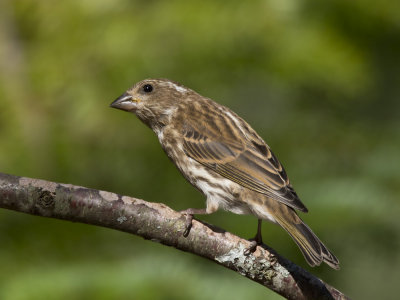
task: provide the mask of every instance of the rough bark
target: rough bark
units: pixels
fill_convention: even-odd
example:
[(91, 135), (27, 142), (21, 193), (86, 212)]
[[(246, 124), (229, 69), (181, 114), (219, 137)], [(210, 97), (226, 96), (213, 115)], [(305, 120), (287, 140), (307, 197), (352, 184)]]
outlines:
[(288, 299), (349, 299), (344, 294), (278, 254), (272, 249), (266, 246), (260, 247), (252, 254), (248, 256), (243, 256), (243, 250), (250, 245), (248, 241), (216, 227), (194, 220), (192, 228), (187, 238), (181, 236), (185, 226), (185, 218), (179, 213), (161, 203), (151, 203), (138, 199), (109, 192), (91, 189), (78, 186), (16, 176), (0, 173), (0, 207), (30, 214), (84, 223), (106, 227), (138, 235), (144, 238), (207, 258), (248, 278), (274, 291)]

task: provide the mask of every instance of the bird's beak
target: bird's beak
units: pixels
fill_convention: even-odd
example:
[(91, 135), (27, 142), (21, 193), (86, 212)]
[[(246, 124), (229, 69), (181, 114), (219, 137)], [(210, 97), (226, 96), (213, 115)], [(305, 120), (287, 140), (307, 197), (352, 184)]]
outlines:
[(131, 111), (136, 110), (137, 106), (137, 104), (139, 101), (133, 98), (130, 94), (126, 93), (123, 94), (110, 104), (110, 107), (127, 111)]

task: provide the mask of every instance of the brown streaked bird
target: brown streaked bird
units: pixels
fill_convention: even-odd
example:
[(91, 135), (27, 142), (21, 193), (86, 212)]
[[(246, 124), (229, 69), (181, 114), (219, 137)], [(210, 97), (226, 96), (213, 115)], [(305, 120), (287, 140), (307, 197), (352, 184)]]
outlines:
[(245, 251), (245, 255), (255, 250), (257, 245), (262, 244), (261, 233), (261, 221), (266, 220), (279, 225), (285, 229), (297, 244), (309, 265), (316, 266), (324, 262), (334, 269), (339, 269), (339, 261), (297, 215), (296, 210), (304, 212), (308, 211), (292, 187), (283, 167), (263, 139), (241, 118), (231, 110), (175, 82), (165, 79), (147, 79), (137, 83), (112, 103), (111, 107), (134, 113), (142, 121), (155, 132), (164, 151), (188, 181), (206, 196), (206, 209), (190, 208), (181, 212), (187, 217), (187, 225), (184, 235), (189, 235), (193, 214), (211, 214), (220, 208), (238, 214), (254, 214), (258, 219), (258, 230), (251, 247)]

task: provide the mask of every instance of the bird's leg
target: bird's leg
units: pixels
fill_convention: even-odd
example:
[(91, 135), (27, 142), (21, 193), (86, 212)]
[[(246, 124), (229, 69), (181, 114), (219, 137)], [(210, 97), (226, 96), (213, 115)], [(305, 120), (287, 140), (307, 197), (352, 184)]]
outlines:
[(211, 212), (207, 212), (206, 208), (200, 209), (191, 208), (181, 211), (180, 212), (180, 213), (185, 215), (186, 217), (185, 231), (183, 232), (183, 236), (186, 237), (189, 235), (190, 230), (192, 226), (193, 215), (198, 214), (208, 214)]
[(260, 219), (258, 219), (258, 226), (256, 236), (251, 241), (251, 243), (249, 247), (244, 250), (244, 255), (248, 256), (249, 254), (254, 252), (255, 251), (257, 246), (263, 244), (262, 239), (262, 235), (261, 230), (262, 220)]

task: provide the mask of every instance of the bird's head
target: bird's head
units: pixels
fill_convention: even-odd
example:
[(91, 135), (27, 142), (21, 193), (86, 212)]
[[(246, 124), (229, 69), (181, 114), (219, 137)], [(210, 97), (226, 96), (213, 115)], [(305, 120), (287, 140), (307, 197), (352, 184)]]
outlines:
[(135, 84), (123, 94), (109, 105), (113, 108), (124, 110), (135, 114), (145, 123), (154, 129), (154, 126), (163, 125), (169, 121), (170, 117), (176, 110), (179, 106), (193, 91), (179, 84), (167, 79), (145, 79)]

